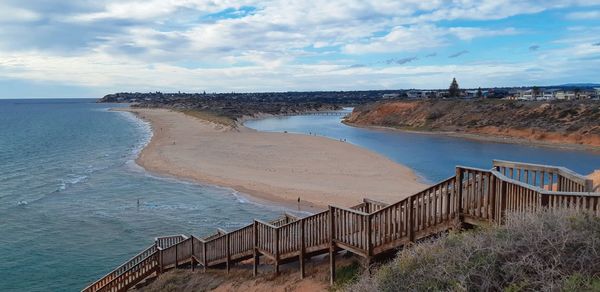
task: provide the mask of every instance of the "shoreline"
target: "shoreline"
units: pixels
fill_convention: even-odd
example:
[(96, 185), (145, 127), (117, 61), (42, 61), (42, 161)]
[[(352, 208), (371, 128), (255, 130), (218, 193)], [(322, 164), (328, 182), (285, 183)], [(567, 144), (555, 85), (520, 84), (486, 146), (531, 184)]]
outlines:
[(489, 135), (478, 133), (464, 133), (449, 131), (436, 131), (416, 130), (399, 128), (382, 126), (367, 125), (363, 125), (347, 122), (343, 119), (342, 123), (348, 126), (358, 128), (378, 130), (383, 130), (395, 132), (400, 132), (430, 135), (442, 135), (450, 137), (460, 138), (485, 142), (492, 142), (510, 144), (515, 144), (539, 147), (544, 147), (557, 149), (585, 151), (600, 152), (600, 146), (596, 146), (583, 144), (563, 143), (526, 139), (517, 137)]
[[(366, 149), (327, 138), (293, 134), (259, 132), (245, 127), (241, 124), (234, 128), (216, 124), (174, 111), (163, 109), (116, 108), (112, 110), (129, 112), (151, 125), (152, 137), (134, 161), (149, 172), (232, 189), (253, 203), (284, 207), (293, 211), (299, 208), (301, 212), (321, 210), (328, 205), (350, 206), (360, 203), (364, 197), (390, 202), (399, 200), (426, 187), (412, 170)], [(297, 198), (302, 198), (299, 205)]]

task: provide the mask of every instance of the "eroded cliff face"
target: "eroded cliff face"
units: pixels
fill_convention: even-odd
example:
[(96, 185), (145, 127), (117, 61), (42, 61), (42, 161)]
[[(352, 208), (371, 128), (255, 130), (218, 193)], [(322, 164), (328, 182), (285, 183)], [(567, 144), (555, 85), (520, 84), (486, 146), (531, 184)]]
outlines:
[(544, 142), (558, 143), (581, 144), (600, 147), (600, 101), (528, 102), (500, 100), (415, 100), (413, 101), (394, 101), (374, 103), (356, 107), (350, 116), (346, 119), (346, 123), (362, 126), (380, 126), (411, 130), (428, 131), (442, 131), (528, 139)]

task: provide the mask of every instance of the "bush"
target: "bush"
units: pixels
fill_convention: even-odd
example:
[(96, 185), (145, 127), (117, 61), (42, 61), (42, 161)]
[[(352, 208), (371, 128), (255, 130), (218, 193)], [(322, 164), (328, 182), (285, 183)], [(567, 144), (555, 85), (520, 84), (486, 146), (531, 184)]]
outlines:
[(565, 212), (544, 212), (525, 214), (508, 214), (507, 225), (484, 228), (461, 233), (455, 233), (402, 250), (392, 262), (383, 266), (371, 276), (364, 274), (356, 284), (347, 289), (353, 291), (541, 291), (600, 291), (600, 218), (584, 213)]

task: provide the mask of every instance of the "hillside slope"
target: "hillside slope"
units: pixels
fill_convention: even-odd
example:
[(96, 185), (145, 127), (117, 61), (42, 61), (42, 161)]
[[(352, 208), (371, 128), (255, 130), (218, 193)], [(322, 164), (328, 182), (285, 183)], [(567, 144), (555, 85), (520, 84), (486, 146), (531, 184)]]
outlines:
[(542, 142), (578, 144), (600, 147), (600, 101), (529, 102), (500, 100), (415, 100), (413, 101), (394, 101), (373, 103), (356, 107), (350, 116), (346, 118), (345, 122), (352, 125), (363, 126), (379, 126), (410, 130), (451, 132), (527, 139)]

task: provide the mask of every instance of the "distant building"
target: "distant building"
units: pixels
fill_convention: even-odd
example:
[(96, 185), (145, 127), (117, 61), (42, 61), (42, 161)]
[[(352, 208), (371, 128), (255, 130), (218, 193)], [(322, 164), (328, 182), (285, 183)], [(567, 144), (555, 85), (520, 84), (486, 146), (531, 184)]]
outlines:
[(576, 99), (576, 94), (574, 91), (566, 90), (560, 90), (555, 92), (555, 97), (558, 100), (572, 100)]
[(527, 89), (529, 90), (523, 90), (519, 92), (519, 98), (517, 99), (524, 100), (535, 100), (536, 98), (532, 89)]
[(538, 99), (545, 100), (552, 100), (556, 99), (555, 93), (559, 90), (556, 89), (544, 89), (541, 93)]
[(384, 99), (393, 99), (398, 98), (400, 97), (400, 93), (390, 93), (386, 94), (383, 94), (382, 97)]

